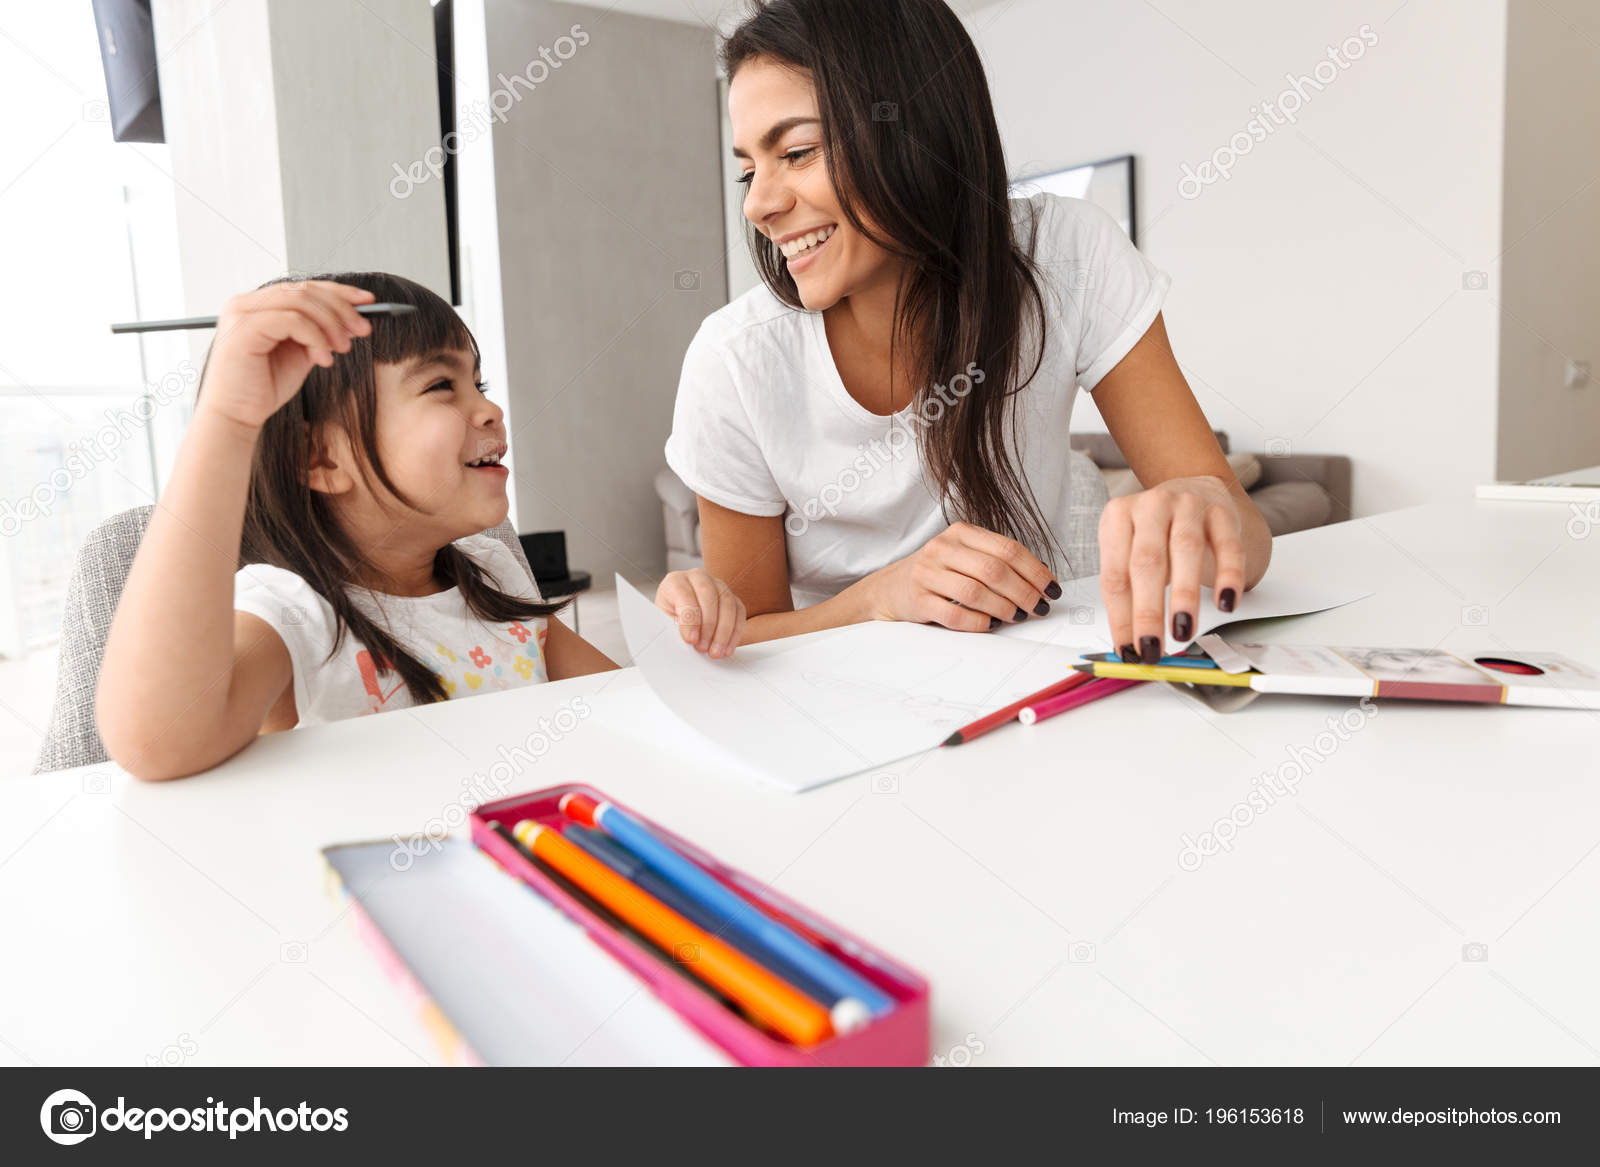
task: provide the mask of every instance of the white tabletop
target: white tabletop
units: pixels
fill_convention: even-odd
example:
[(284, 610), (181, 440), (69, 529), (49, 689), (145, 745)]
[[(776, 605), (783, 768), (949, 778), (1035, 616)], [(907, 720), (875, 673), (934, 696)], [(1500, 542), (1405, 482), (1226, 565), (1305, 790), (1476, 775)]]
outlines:
[[(323, 883), (321, 845), (414, 832), (460, 798), (465, 785), (579, 695), (593, 712), (509, 781), (507, 793), (586, 780), (923, 971), (934, 987), (934, 1052), (957, 1064), (1594, 1063), (1600, 1060), (1600, 930), (1594, 926), (1600, 895), (1600, 713), (1389, 701), (1338, 741), (1327, 722), (1356, 710), (1351, 701), (1269, 696), (1233, 715), (1217, 715), (1164, 687), (1144, 686), (1033, 728), (1015, 727), (795, 796), (654, 746), (628, 717), (640, 678), (631, 670), (269, 736), (209, 774), (168, 784), (141, 784), (109, 766), (0, 780), (0, 1063), (427, 1064), (439, 1056), (417, 1014), (389, 984)], [(1600, 662), (1600, 537), (1573, 538), (1559, 506), (1480, 502), (1415, 508), (1278, 539), (1272, 568), (1370, 584), (1377, 594), (1342, 609), (1258, 628), (1259, 638), (1300, 643), (1553, 649)], [(1296, 749), (1310, 772), (1294, 793), (1255, 811), (1244, 799)], [(1185, 870), (1182, 838), (1204, 833), (1241, 806), (1233, 847)]]

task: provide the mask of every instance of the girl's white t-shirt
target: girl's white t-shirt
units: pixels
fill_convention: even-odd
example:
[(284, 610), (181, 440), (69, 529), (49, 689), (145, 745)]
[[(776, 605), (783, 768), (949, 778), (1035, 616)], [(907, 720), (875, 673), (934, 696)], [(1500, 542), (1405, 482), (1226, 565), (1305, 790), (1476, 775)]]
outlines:
[[(865, 576), (917, 550), (948, 525), (938, 498), (924, 479), (918, 437), (922, 424), (936, 424), (944, 404), (931, 399), (922, 414), (915, 403), (891, 417), (872, 414), (850, 396), (836, 370), (820, 313), (785, 306), (763, 284), (706, 318), (686, 352), (665, 459), (697, 495), (743, 514), (784, 517), (791, 588), (799, 608), (832, 596)], [(1091, 390), (1138, 343), (1159, 313), (1171, 280), (1140, 253), (1108, 212), (1087, 201), (1042, 193), (1010, 204), (1023, 246), (1037, 222), (1036, 262), (1048, 321), (1041, 366), (1028, 387), (1012, 399), (1020, 412), (1020, 468), (1058, 539), (1064, 543), (1069, 507), (1070, 420), (1077, 387)], [(959, 376), (943, 388), (946, 401), (968, 390)], [(1018, 350), (1030, 360), (1037, 345), (1024, 336)]]
[[(291, 655), (298, 728), (415, 705), (398, 672), (378, 673), (371, 653), (346, 630), (338, 653), (328, 660), (335, 625), (332, 606), (297, 573), (266, 564), (240, 568), (235, 577), (235, 609), (256, 615), (277, 630)], [(412, 656), (432, 667), (451, 699), (547, 681), (545, 617), (487, 625), (470, 612), (457, 586), (422, 597), (397, 597), (351, 586), (346, 593), (364, 613), (381, 622)], [(454, 544), (483, 567), (498, 591), (539, 601), (536, 585), (507, 546), (492, 536), (479, 534), (459, 540)]]

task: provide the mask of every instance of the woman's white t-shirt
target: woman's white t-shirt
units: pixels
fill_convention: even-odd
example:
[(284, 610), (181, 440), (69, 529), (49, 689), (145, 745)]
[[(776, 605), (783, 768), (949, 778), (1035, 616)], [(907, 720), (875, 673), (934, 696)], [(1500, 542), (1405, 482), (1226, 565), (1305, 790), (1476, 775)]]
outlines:
[[(398, 672), (378, 673), (372, 654), (346, 630), (338, 653), (328, 660), (335, 624), (332, 606), (299, 575), (286, 569), (258, 564), (239, 569), (235, 578), (235, 609), (254, 614), (272, 626), (283, 640), (291, 656), (298, 728), (415, 705)], [(545, 617), (486, 625), (469, 610), (457, 586), (429, 596), (399, 597), (352, 587), (346, 593), (362, 612), (381, 623), (412, 656), (433, 668), (451, 699), (547, 681), (544, 647), (548, 631)], [(536, 585), (508, 547), (493, 536), (479, 534), (459, 540), (454, 544), (483, 567), (493, 586), (506, 594), (540, 600)]]
[[(914, 552), (948, 525), (939, 499), (924, 480), (918, 436), (922, 424), (936, 424), (944, 404), (930, 397), (921, 414), (915, 402), (893, 416), (874, 415), (849, 396), (833, 360), (820, 313), (791, 308), (761, 285), (705, 319), (685, 356), (666, 457), (673, 470), (700, 497), (743, 514), (784, 517), (791, 587), (797, 607), (827, 599), (870, 573)], [(1048, 321), (1042, 364), (1029, 386), (1012, 400), (1020, 411), (1020, 467), (1045, 517), (1061, 538), (1069, 511), (1069, 425), (1077, 387), (1091, 391), (1143, 336), (1160, 311), (1170, 280), (1137, 251), (1115, 220), (1105, 210), (1083, 200), (1040, 194), (1011, 204), (1023, 246), (1036, 216), (1038, 242), (1034, 252)], [(959, 375), (942, 389), (948, 402), (969, 390)], [(1036, 347), (1031, 340), (1018, 348), (1029, 360)]]

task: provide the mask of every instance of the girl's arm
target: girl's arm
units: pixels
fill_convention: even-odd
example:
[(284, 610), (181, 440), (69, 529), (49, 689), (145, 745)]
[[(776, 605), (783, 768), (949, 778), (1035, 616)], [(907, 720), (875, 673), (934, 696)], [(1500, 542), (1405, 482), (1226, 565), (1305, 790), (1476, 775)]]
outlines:
[(352, 307), (372, 299), (371, 293), (330, 283), (278, 284), (229, 300), (220, 318), (204, 387), (168, 484), (151, 518), (118, 603), (101, 666), (96, 697), (96, 724), (110, 757), (138, 778), (178, 778), (215, 765), (250, 741), (293, 677), (287, 649), (265, 621), (233, 610), (234, 585), (252, 457), (262, 423), (298, 390), (313, 363), (331, 367), (334, 352), (348, 351), (351, 336), (367, 334), (371, 327)]

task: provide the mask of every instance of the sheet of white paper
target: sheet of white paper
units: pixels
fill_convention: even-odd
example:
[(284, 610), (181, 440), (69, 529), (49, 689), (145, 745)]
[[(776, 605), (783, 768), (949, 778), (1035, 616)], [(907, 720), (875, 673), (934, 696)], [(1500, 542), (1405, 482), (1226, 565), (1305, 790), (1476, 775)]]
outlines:
[(802, 790), (936, 747), (958, 727), (1063, 678), (1082, 656), (1079, 648), (1008, 640), (909, 623), (875, 621), (849, 627), (775, 655), (740, 653), (714, 661), (682, 642), (672, 621), (619, 576), (617, 590), (624, 634), (634, 661), (655, 693), (676, 716), (716, 747), (716, 755), (735, 757), (754, 771), (789, 789)]
[[(1211, 588), (1202, 586), (1200, 611), (1196, 613), (1195, 638), (1237, 621), (1306, 614), (1342, 606), (1372, 594), (1370, 589), (1360, 589), (1268, 575), (1259, 585), (1240, 596), (1233, 612), (1225, 613), (1216, 608)], [(1090, 646), (1087, 651), (1115, 651), (1101, 601), (1099, 576), (1065, 582), (1061, 599), (1052, 602), (1050, 614), (999, 628), (994, 636), (1053, 644)], [(1172, 639), (1169, 624), (1165, 638), (1165, 655), (1182, 653), (1191, 642)]]

